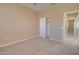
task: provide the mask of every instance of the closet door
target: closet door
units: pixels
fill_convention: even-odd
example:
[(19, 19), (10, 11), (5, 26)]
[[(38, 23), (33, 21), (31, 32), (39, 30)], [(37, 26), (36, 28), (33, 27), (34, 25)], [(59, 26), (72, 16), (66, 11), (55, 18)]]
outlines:
[(50, 38), (50, 18), (46, 18), (46, 37), (49, 38)]
[(44, 38), (46, 37), (46, 17), (42, 17), (40, 20), (40, 36)]

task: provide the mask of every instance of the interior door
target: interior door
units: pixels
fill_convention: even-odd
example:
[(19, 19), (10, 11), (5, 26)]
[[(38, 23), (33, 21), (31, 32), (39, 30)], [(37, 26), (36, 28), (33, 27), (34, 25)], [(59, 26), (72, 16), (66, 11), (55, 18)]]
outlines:
[(42, 17), (40, 20), (40, 36), (44, 38), (46, 37), (46, 17)]
[(49, 38), (50, 36), (50, 19), (48, 18), (46, 18), (46, 37)]

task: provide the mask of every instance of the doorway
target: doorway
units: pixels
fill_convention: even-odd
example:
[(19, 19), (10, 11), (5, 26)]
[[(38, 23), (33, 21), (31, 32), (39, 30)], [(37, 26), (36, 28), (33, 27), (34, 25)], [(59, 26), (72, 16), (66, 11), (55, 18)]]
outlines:
[(64, 15), (64, 20), (63, 24), (64, 30), (64, 41), (71, 44), (75, 44), (78, 45), (79, 43), (79, 38), (78, 40), (79, 34), (79, 30), (78, 32), (79, 28), (79, 11), (72, 11), (68, 12), (65, 12)]
[(74, 34), (74, 23), (75, 19), (71, 19), (73, 20), (68, 20), (68, 26), (67, 30), (69, 31), (66, 31), (70, 34)]

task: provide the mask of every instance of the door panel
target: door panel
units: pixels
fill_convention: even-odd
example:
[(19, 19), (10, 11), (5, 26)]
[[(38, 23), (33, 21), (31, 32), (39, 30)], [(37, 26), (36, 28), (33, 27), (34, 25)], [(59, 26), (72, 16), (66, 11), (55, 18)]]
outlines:
[(45, 38), (46, 36), (46, 18), (44, 17), (43, 16), (40, 20), (40, 36)]
[(50, 20), (51, 19), (47, 18), (46, 23), (46, 36), (49, 37), (50, 37)]

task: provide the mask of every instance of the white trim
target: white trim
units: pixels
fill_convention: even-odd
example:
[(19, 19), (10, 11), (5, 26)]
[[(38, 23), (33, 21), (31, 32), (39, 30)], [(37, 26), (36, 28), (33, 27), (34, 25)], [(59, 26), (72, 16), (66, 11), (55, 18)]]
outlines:
[(66, 29), (65, 31), (66, 27), (65, 29), (66, 23), (66, 13), (64, 13), (63, 20), (63, 36), (64, 34), (63, 38), (65, 41), (65, 33)]
[(76, 19), (78, 18), (68, 18), (68, 20), (71, 20)]
[(79, 10), (75, 10), (73, 11), (68, 11), (64, 13), (69, 14), (70, 14), (79, 12)]
[(26, 40), (32, 39), (40, 36), (38, 35), (36, 36), (34, 36), (27, 38), (15, 41), (15, 42), (8, 43), (1, 45), (0, 44), (0, 48), (3, 47), (4, 47), (14, 44), (22, 42)]

